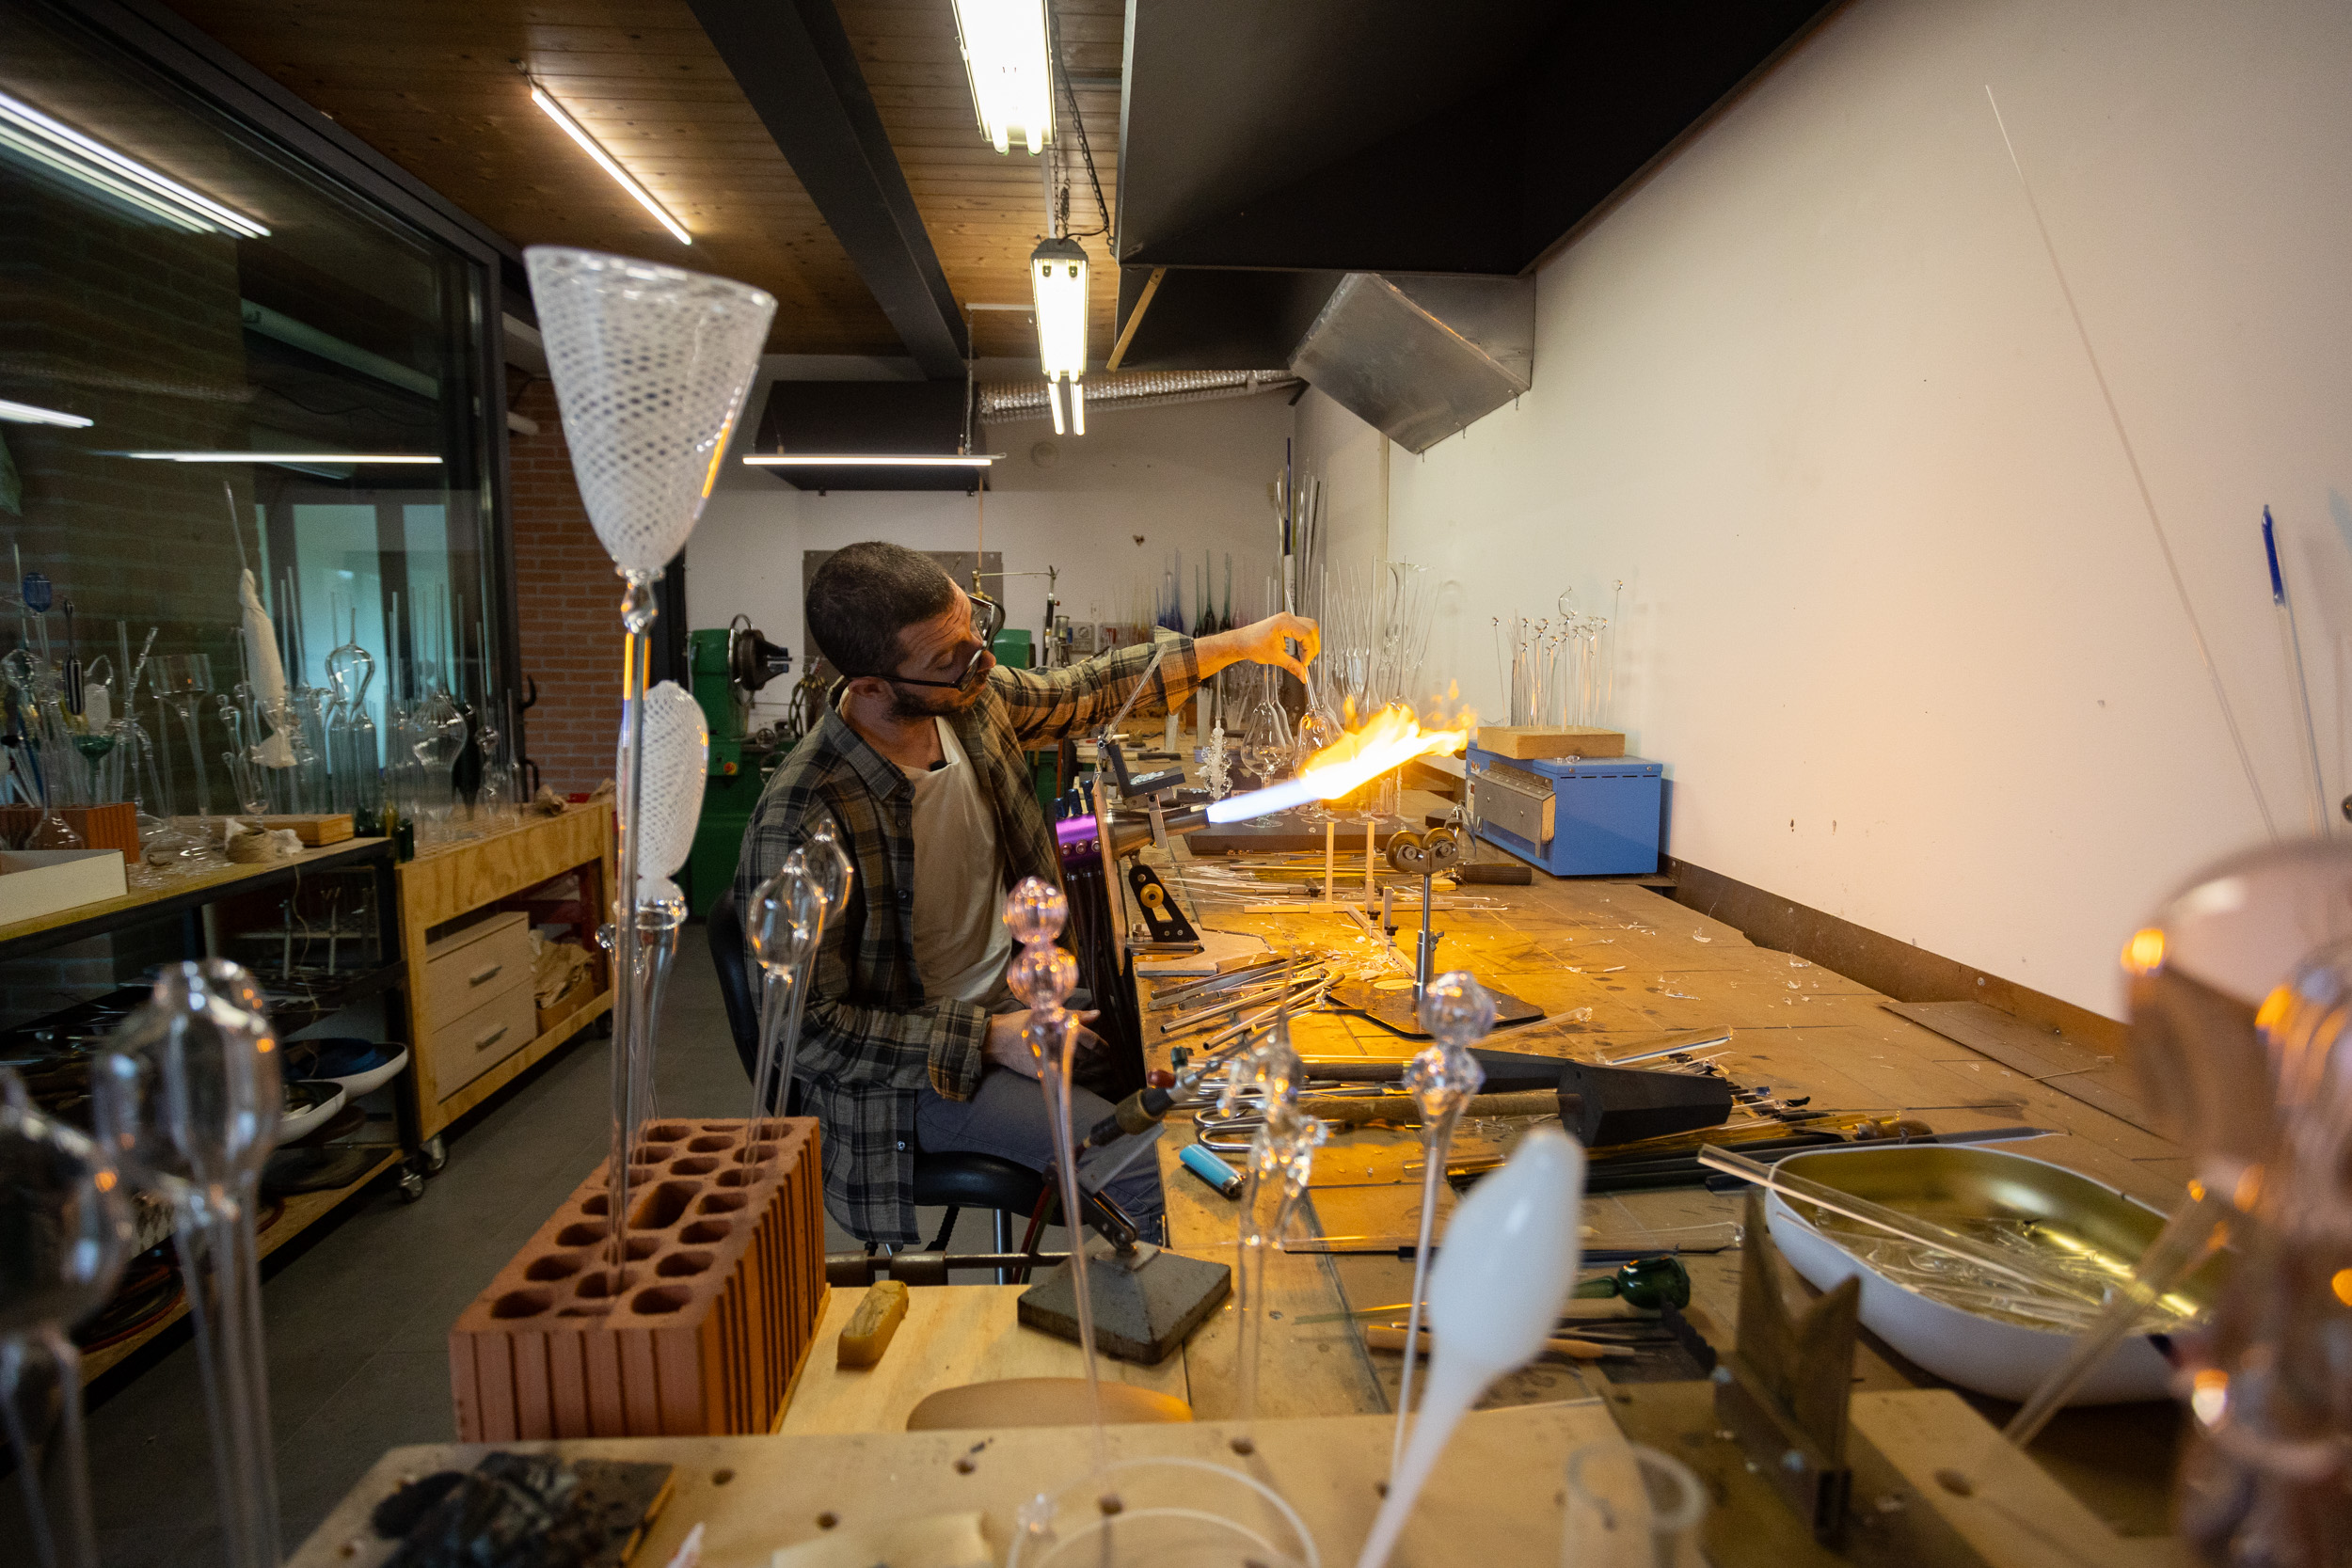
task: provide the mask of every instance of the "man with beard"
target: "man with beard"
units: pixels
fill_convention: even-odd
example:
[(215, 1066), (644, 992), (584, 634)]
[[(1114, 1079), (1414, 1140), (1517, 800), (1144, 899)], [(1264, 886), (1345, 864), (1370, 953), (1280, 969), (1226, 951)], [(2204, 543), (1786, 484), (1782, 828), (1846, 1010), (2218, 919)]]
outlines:
[[(1216, 636), (1131, 645), (1054, 672), (999, 668), (990, 651), (996, 607), (976, 603), (930, 558), (893, 544), (868, 541), (836, 551), (807, 584), (807, 636), (842, 674), (820, 724), (796, 746), (764, 789), (745, 838), (736, 885), (739, 907), (826, 819), (857, 867), (846, 908), (829, 913), (816, 962), (794, 1068), (807, 1108), (820, 1118), (827, 1208), (869, 1243), (917, 1243), (912, 1184), (915, 1152), (979, 1151), (1042, 1171), (1053, 1148), (1025, 1030), (1028, 1016), (1004, 984), (1014, 945), (1000, 915), (1005, 893), (1026, 876), (1059, 882), (1056, 838), (1035, 794), (1022, 748), (1087, 733), (1114, 715), (1152, 670), (1134, 714), (1158, 715), (1182, 703), (1206, 675), (1246, 659), (1300, 674), (1319, 645), (1313, 624), (1286, 614)], [(1154, 1163), (1139, 1160), (1108, 1187), (1109, 1194), (1153, 1233), (1164, 1205)], [(1109, 1110), (1103, 1098), (1073, 1086), (1073, 1124), (1089, 1127)], [(1100, 1049), (1100, 1038), (1082, 1030), (1080, 1052)]]

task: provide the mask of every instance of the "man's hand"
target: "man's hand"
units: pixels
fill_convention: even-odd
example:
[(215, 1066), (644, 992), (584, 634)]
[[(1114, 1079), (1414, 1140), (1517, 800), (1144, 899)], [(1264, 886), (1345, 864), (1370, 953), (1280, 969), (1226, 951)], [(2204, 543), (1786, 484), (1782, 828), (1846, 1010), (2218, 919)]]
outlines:
[[(1247, 661), (1281, 667), (1305, 681), (1308, 677), (1305, 664), (1319, 653), (1320, 636), (1316, 623), (1290, 613), (1279, 613), (1259, 622), (1200, 640), (1195, 645), (1200, 674), (1204, 677), (1238, 661)], [(1290, 641), (1300, 644), (1300, 653), (1295, 657), (1288, 648)]]
[[(1033, 1015), (1029, 1008), (991, 1016), (983, 1053), (987, 1063), (1010, 1069), (1032, 1080), (1040, 1076), (1037, 1057), (1025, 1036)], [(1083, 1026), (1100, 1015), (1095, 1011), (1073, 1013), (1076, 1051), (1090, 1053), (1100, 1050), (1104, 1043), (1097, 1034)]]

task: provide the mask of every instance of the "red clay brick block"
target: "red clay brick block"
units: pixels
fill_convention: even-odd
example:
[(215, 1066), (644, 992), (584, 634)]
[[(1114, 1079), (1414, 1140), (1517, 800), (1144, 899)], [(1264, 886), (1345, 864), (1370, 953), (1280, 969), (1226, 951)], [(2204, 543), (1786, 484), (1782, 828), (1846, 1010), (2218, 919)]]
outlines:
[(629, 1259), (616, 1292), (608, 1258), (604, 1166), (591, 1175), (457, 1320), (449, 1336), (453, 1393), (460, 1441), (495, 1442), (539, 1438), (766, 1433), (778, 1418), (823, 1313), (824, 1238), (818, 1125), (813, 1118), (774, 1118), (747, 1163), (745, 1120), (649, 1123), (631, 1166)]

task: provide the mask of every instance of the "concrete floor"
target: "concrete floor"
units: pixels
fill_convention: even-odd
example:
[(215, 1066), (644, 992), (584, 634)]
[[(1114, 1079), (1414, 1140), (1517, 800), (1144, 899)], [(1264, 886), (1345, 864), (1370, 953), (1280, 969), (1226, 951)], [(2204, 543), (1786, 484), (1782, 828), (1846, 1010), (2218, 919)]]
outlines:
[[(610, 1111), (605, 1041), (592, 1037), (545, 1064), (450, 1142), (448, 1164), (418, 1203), (404, 1203), (387, 1182), (345, 1207), (339, 1223), (268, 1277), (262, 1292), (284, 1546), (290, 1553), (388, 1447), (453, 1439), (446, 1329), (603, 1154)], [(175, 1568), (219, 1560), (210, 1450), (195, 1352), (185, 1343), (89, 1414), (87, 1433), (94, 1515), (105, 1568)], [(700, 924), (688, 929), (665, 1000), (656, 1097), (663, 1116), (741, 1116), (749, 1090), (731, 1041)], [(0, 1484), (0, 1543), (26, 1541), (18, 1487)], [(968, 1212), (960, 1218), (955, 1245), (977, 1251), (989, 1244), (987, 1215)], [(857, 1244), (829, 1221), (830, 1250)], [(924, 1214), (927, 1236), (941, 1215)]]

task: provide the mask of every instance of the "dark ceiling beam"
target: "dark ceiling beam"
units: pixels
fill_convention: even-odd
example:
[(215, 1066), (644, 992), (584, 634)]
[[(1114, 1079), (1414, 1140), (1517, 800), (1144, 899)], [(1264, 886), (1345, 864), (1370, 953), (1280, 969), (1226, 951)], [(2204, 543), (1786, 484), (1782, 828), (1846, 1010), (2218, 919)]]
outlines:
[(691, 8), (918, 366), (930, 378), (962, 378), (967, 342), (963, 322), (832, 0), (689, 0)]

